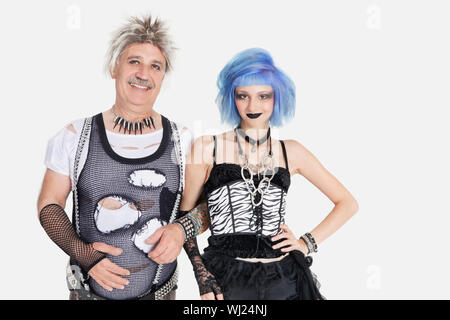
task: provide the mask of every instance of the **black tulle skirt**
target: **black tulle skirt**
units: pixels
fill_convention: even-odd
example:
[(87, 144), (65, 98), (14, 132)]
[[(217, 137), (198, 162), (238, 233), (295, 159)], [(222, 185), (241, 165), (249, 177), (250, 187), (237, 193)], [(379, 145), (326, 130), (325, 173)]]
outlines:
[(324, 300), (325, 298), (319, 292), (320, 285), (315, 274), (311, 272), (310, 267), (312, 263), (312, 257), (306, 257), (301, 251), (293, 251), (287, 256), (281, 260), (267, 263), (243, 261), (222, 253), (216, 250), (207, 250), (202, 256), (206, 267), (216, 278), (221, 286), (225, 300)]

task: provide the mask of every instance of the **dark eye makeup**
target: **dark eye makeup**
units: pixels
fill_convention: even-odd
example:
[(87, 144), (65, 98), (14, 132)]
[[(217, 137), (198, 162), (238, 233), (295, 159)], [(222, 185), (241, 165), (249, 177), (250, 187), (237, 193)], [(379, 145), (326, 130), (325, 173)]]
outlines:
[[(270, 92), (266, 93), (259, 93), (258, 96), (259, 100), (268, 100), (272, 98), (273, 96), (273, 92)], [(241, 93), (237, 92), (235, 95), (235, 98), (239, 100), (241, 100), (248, 99), (249, 95), (245, 93)]]

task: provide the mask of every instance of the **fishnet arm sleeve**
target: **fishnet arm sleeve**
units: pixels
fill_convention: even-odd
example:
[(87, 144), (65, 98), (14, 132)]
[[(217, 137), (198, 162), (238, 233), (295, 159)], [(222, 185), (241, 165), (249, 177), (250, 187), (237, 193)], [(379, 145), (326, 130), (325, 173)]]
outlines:
[(40, 213), (40, 223), (52, 241), (58, 245), (63, 251), (78, 262), (79, 262), (81, 266), (87, 272), (96, 264), (105, 258), (105, 254), (94, 249), (92, 245), (84, 242), (78, 237), (66, 213), (62, 207), (57, 204), (49, 204), (42, 209)]
[(196, 238), (185, 241), (184, 248), (193, 266), (194, 274), (198, 284), (199, 288), (200, 295), (212, 292), (217, 295), (222, 293), (221, 289), (217, 281), (213, 275), (206, 269), (199, 251)]

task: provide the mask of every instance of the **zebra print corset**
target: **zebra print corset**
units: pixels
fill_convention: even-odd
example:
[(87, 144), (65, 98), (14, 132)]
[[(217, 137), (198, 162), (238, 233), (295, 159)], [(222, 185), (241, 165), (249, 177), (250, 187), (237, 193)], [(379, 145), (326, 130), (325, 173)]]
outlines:
[[(251, 196), (241, 175), (241, 166), (231, 163), (222, 163), (213, 166), (208, 180), (205, 185), (205, 192), (207, 199), (210, 221), (210, 229), (213, 236), (217, 235), (232, 234), (253, 234), (263, 236), (273, 236), (280, 233), (280, 224), (284, 223), (284, 219), (286, 203), (285, 199), (290, 183), (290, 174), (287, 169), (280, 167), (275, 168), (276, 172), (260, 206), (254, 207), (251, 200)], [(260, 178), (254, 176), (255, 185), (258, 185)]]

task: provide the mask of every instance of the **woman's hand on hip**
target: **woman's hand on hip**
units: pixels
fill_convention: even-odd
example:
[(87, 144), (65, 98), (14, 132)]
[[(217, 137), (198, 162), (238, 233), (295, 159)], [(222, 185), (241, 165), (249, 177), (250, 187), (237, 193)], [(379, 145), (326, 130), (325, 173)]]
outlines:
[(301, 251), (306, 256), (308, 252), (308, 249), (306, 245), (303, 240), (295, 238), (296, 237), (286, 224), (281, 224), (280, 227), (283, 231), (282, 233), (271, 238), (272, 241), (277, 241), (281, 239), (286, 239), (279, 243), (272, 246), (273, 249), (277, 249), (281, 248), (281, 252), (289, 252), (295, 250)]

